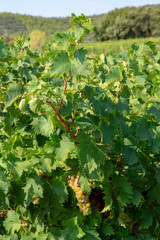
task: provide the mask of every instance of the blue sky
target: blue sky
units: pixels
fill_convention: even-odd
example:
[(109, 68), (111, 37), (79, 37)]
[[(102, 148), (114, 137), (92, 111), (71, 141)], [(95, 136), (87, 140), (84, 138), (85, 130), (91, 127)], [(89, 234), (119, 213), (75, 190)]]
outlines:
[(141, 6), (149, 4), (160, 4), (160, 0), (136, 0), (132, 1), (124, 0), (83, 0), (78, 1), (74, 0), (1, 0), (0, 7), (0, 12), (7, 12), (24, 14), (36, 16), (53, 17), (61, 17), (70, 16), (73, 11), (76, 15), (81, 15), (79, 14), (83, 13), (88, 16), (94, 15), (95, 14), (99, 14), (106, 13), (117, 8), (121, 8), (127, 6)]

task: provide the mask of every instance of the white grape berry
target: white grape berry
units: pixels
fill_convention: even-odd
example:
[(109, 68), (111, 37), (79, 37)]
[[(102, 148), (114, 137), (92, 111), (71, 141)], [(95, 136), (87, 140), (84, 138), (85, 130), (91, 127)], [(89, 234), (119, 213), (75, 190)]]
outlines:
[(21, 100), (18, 107), (19, 107), (20, 110), (23, 111), (25, 110), (26, 102), (26, 100), (25, 99), (21, 99)]
[(82, 191), (80, 183), (79, 184), (80, 173), (78, 173), (77, 176), (68, 176), (68, 183), (71, 188), (72, 188), (76, 195), (77, 201), (77, 205), (82, 213), (84, 214), (82, 215), (87, 215), (91, 214), (91, 209), (89, 201), (89, 195), (88, 195), (83, 191)]
[(38, 197), (33, 196), (32, 199), (33, 197), (33, 203), (34, 205), (38, 205), (40, 200)]

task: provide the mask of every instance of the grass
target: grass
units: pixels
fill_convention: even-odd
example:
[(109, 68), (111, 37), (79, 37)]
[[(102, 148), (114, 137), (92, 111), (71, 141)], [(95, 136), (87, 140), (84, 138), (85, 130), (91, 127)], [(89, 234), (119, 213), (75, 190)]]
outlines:
[(122, 51), (124, 51), (132, 45), (132, 44), (137, 43), (139, 44), (147, 41), (151, 41), (155, 43), (156, 47), (160, 53), (160, 37), (154, 37), (156, 38), (150, 37), (148, 38), (143, 38), (131, 39), (123, 40), (125, 39), (119, 40), (111, 40), (103, 42), (85, 43), (84, 42), (83, 47), (91, 53), (96, 54), (94, 55), (99, 55), (103, 53), (105, 55), (117, 55)]

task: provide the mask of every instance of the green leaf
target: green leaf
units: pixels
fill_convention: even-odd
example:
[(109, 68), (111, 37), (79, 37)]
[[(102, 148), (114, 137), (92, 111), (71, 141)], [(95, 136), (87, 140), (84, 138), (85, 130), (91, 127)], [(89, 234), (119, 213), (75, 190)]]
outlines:
[(136, 164), (138, 161), (138, 157), (137, 153), (135, 149), (129, 146), (124, 146), (122, 153), (124, 154), (124, 158), (126, 162), (130, 165)]
[(102, 143), (105, 144), (111, 144), (115, 137), (115, 136), (117, 133), (118, 132), (115, 126), (110, 125), (112, 124), (109, 125), (103, 121), (102, 126), (101, 124), (102, 139)]
[(113, 192), (112, 187), (109, 183), (105, 183), (104, 188), (103, 186), (104, 194), (104, 198), (106, 206), (109, 207), (107, 206), (111, 207), (112, 203), (112, 190)]
[(16, 161), (15, 166), (15, 170), (18, 176), (18, 177), (22, 177), (21, 176), (24, 171), (28, 171), (32, 169), (33, 166), (31, 162), (29, 161)]
[(62, 230), (62, 235), (64, 239), (71, 239), (75, 240), (80, 239), (85, 235), (81, 228), (79, 226), (77, 221), (77, 217), (76, 217), (69, 219), (67, 222), (66, 226), (64, 230)]
[(78, 49), (74, 54), (74, 59), (73, 59), (71, 67), (72, 67), (72, 72), (71, 70), (72, 76), (81, 74), (82, 75), (86, 76), (91, 74), (89, 70), (88, 71), (89, 66), (89, 62), (88, 62), (86, 57), (87, 53), (87, 51), (82, 48), (80, 49)]
[(52, 185), (53, 193), (57, 196), (55, 196), (57, 201), (61, 204), (66, 200), (68, 199), (68, 193), (67, 188), (63, 181), (57, 178), (54, 178), (52, 181)]
[(41, 163), (42, 169), (45, 173), (46, 172), (51, 173), (52, 167), (52, 157), (51, 159), (48, 155), (48, 157), (44, 157), (42, 160), (42, 157), (39, 161), (40, 165)]
[(69, 153), (73, 152), (74, 148), (75, 150), (75, 146), (74, 142), (72, 142), (70, 138), (64, 135), (63, 135), (59, 145), (56, 149), (55, 152), (56, 159), (60, 161), (65, 161)]
[(94, 112), (98, 115), (100, 115), (108, 117), (110, 113), (113, 113), (114, 111), (114, 104), (110, 98), (108, 97), (106, 92), (102, 89), (98, 87), (90, 86), (85, 86), (85, 91), (87, 95), (89, 101), (94, 110)]
[(70, 42), (74, 40), (73, 37), (73, 33), (69, 32), (65, 32), (63, 33), (58, 33), (54, 34), (53, 38), (55, 43), (63, 48), (63, 49), (67, 47)]
[(38, 215), (34, 220), (33, 224), (33, 228), (35, 225), (36, 231), (38, 234), (36, 235), (42, 234), (40, 233), (44, 232), (44, 224), (42, 220)]
[(114, 185), (116, 189), (119, 194), (119, 200), (123, 206), (126, 206), (127, 203), (130, 203), (133, 197), (132, 194), (133, 194), (132, 189), (131, 183), (127, 181), (127, 179), (125, 177), (117, 176), (115, 177), (114, 177), (113, 181), (113, 185)]
[[(18, 238), (17, 234), (13, 234), (10, 236), (4, 236), (6, 235), (1, 236), (1, 240), (18, 240)], [(31, 240), (31, 239), (30, 238), (30, 240)]]
[(27, 233), (21, 234), (21, 240), (36, 240), (34, 239), (44, 240), (42, 239), (46, 240), (48, 236), (49, 235), (43, 232), (37, 232), (35, 233)]
[(6, 173), (5, 175), (5, 170), (4, 169), (0, 167), (0, 194), (1, 196), (7, 194), (9, 187), (10, 186), (9, 179), (7, 175)]
[(43, 196), (43, 189), (42, 184), (38, 178), (37, 179), (30, 178), (26, 180), (28, 181), (27, 182), (25, 186), (24, 188), (23, 186), (23, 188), (25, 195), (25, 202), (28, 206), (33, 200), (32, 197), (42, 198)]
[(129, 100), (127, 96), (123, 97), (120, 96), (118, 100), (117, 107), (117, 111), (119, 111), (121, 113), (129, 113)]
[(47, 234), (43, 232), (38, 232), (37, 234), (36, 232), (36, 237), (35, 235), (36, 239), (41, 240), (47, 240), (48, 238), (48, 234)]
[(6, 107), (7, 107), (11, 106), (14, 101), (23, 94), (22, 93), (23, 88), (21, 84), (20, 83), (16, 84), (17, 83), (13, 83), (11, 84), (10, 84), (7, 90), (7, 94), (8, 96), (6, 100)]
[(51, 74), (53, 75), (57, 73), (59, 73), (61, 75), (66, 72), (70, 72), (71, 70), (71, 65), (68, 54), (66, 51), (61, 51), (61, 52), (57, 54), (52, 63), (51, 70)]
[(42, 81), (38, 80), (39, 79), (35, 79), (31, 81), (30, 80), (26, 87), (26, 90), (29, 92), (33, 92), (38, 90), (41, 89), (42, 85), (41, 87), (42, 83)]
[(144, 86), (147, 76), (145, 75), (136, 75), (138, 76), (134, 76), (136, 77), (134, 78), (136, 83), (141, 86)]
[(2, 42), (1, 41), (3, 40), (0, 40), (0, 59), (4, 59), (5, 58), (10, 54), (10, 50), (8, 46)]
[[(142, 234), (139, 234), (139, 240), (155, 240), (155, 237), (154, 237), (149, 234), (144, 234), (146, 233)], [(126, 240), (127, 240), (127, 239), (126, 238)], [(156, 238), (156, 240), (157, 240), (157, 239)]]
[(21, 223), (22, 225), (20, 218), (19, 220), (19, 216), (15, 211), (11, 210), (9, 212), (8, 210), (7, 217), (4, 222), (4, 224), (3, 224), (8, 234), (14, 234), (15, 230), (16, 231), (18, 232), (20, 230), (21, 226)]
[(159, 115), (160, 109), (160, 103), (159, 102), (155, 102), (154, 105), (151, 106), (148, 111), (148, 115), (152, 114), (155, 115), (156, 120), (159, 122), (160, 122), (160, 113)]
[(109, 236), (114, 234), (114, 233), (109, 223), (108, 224), (102, 225), (100, 229), (100, 233), (101, 231), (105, 236)]
[(43, 103), (43, 101), (36, 98), (34, 98), (29, 101), (29, 106), (31, 110), (31, 111), (36, 112), (40, 111), (41, 109), (41, 107)]
[(79, 133), (77, 140), (79, 143), (77, 149), (77, 155), (81, 166), (85, 167), (86, 166), (88, 168), (89, 174), (93, 172), (92, 171), (96, 170), (100, 164), (104, 164), (107, 159), (108, 159), (106, 153), (105, 148), (92, 141), (91, 138), (84, 133), (80, 134)]
[(142, 198), (142, 196), (134, 187), (133, 189), (133, 196), (132, 203), (138, 207), (141, 202)]
[(80, 176), (80, 180), (79, 180), (81, 187), (82, 191), (87, 192), (85, 193), (90, 193), (91, 192), (91, 188), (89, 186), (87, 177), (83, 176)]
[(105, 179), (108, 179), (111, 175), (113, 172), (114, 165), (112, 161), (113, 160), (109, 161), (109, 160), (105, 163), (104, 168), (103, 170)]
[(4, 80), (7, 82), (12, 82), (14, 79), (14, 74), (9, 72), (5, 74), (7, 75), (4, 76)]
[(149, 201), (152, 202), (156, 201), (159, 205), (160, 203), (160, 183), (156, 183), (158, 184), (154, 184), (148, 194)]
[(41, 116), (42, 117), (33, 118), (33, 120), (31, 124), (33, 127), (33, 128), (37, 134), (42, 134), (44, 136), (49, 137), (53, 132), (53, 124), (51, 120)]
[(116, 81), (120, 81), (122, 77), (121, 74), (122, 76), (120, 69), (117, 67), (112, 67), (109, 72), (109, 73), (106, 77), (106, 82), (109, 84)]
[(153, 218), (154, 216), (152, 212), (148, 209), (143, 209), (142, 212), (142, 217), (143, 221), (140, 227), (142, 229), (147, 229), (151, 226), (153, 222)]
[(94, 229), (88, 226), (85, 226), (83, 229), (83, 230), (85, 233), (85, 240), (101, 240), (101, 239), (97, 231)]
[(160, 168), (157, 168), (156, 171), (155, 177), (158, 183), (160, 184)]

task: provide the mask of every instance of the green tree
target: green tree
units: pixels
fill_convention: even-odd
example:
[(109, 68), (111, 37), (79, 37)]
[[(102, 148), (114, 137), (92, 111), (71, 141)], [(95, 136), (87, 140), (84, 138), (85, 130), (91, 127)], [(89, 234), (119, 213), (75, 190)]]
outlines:
[(160, 24), (156, 24), (159, 22), (160, 16), (160, 6), (158, 5), (159, 6), (155, 6), (133, 7), (128, 7), (121, 9), (117, 9), (106, 14), (103, 19), (101, 25), (99, 29), (99, 35), (98, 39), (101, 41), (112, 39), (118, 39), (137, 38), (141, 37), (158, 36), (160, 35)]

